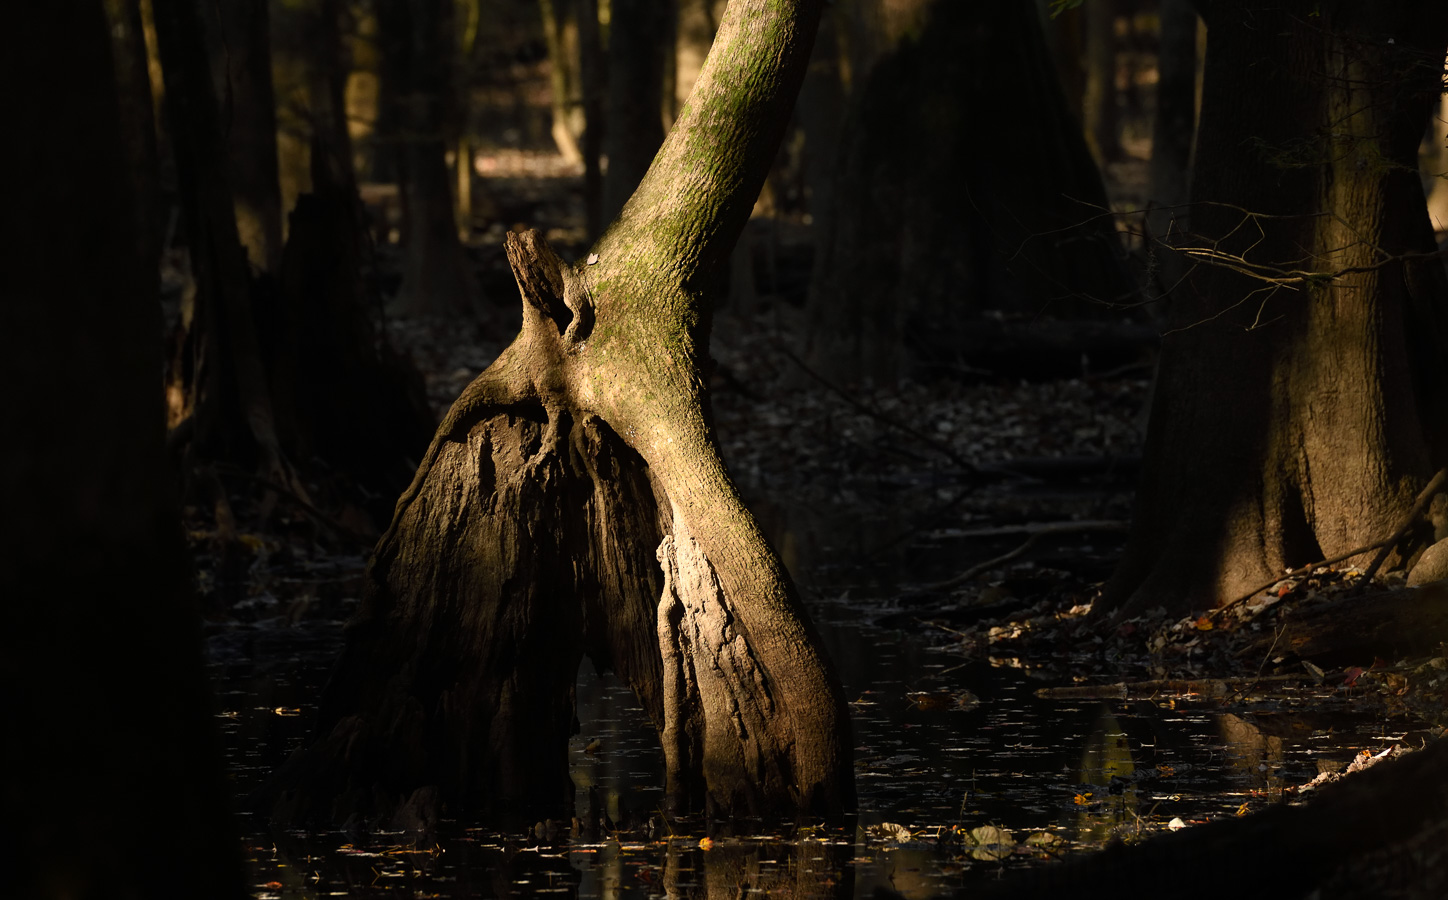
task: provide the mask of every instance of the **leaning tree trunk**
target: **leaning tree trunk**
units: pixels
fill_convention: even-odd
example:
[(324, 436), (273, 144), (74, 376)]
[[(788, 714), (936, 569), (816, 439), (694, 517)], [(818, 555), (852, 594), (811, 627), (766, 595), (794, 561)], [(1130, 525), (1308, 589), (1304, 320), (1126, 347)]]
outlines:
[(1448, 460), (1443, 366), (1445, 285), (1441, 263), (1412, 256), (1434, 250), (1415, 165), (1422, 124), (1437, 91), (1448, 13), (1439, 2), (1399, 0), (1381, 4), (1286, 4), (1270, 12), (1233, 2), (1197, 2), (1210, 30), (1193, 191), (1192, 235), (1182, 251), (1196, 269), (1172, 298), (1172, 327), (1165, 338), (1132, 535), (1102, 608), (1136, 610), (1163, 605), (1176, 613), (1221, 605), (1289, 568), (1385, 539), (1434, 470)]
[(447, 804), (501, 819), (572, 813), (566, 757), (577, 665), (585, 652), (630, 681), (660, 732), (673, 807), (728, 815), (843, 811), (853, 799), (848, 716), (842, 693), (784, 569), (741, 500), (723, 465), (710, 421), (704, 385), (711, 300), (775, 152), (805, 68), (819, 3), (734, 0), (689, 104), (638, 190), (583, 264), (564, 265), (534, 232), (508, 237), (508, 253), (525, 300), (521, 335), (452, 407), (377, 551), (362, 612), (323, 699), (315, 741), (283, 771), (279, 817), (366, 818), (425, 825)]

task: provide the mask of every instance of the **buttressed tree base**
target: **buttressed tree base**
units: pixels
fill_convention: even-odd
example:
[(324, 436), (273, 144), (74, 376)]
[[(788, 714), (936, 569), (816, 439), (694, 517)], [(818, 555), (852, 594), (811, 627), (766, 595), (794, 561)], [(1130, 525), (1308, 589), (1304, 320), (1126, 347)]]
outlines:
[(508, 236), (507, 251), (524, 300), (522, 330), (511, 346), (464, 392), (444, 419), (370, 566), (365, 604), (322, 701), (316, 741), (285, 769), (277, 818), (360, 819), (426, 826), (443, 807), (504, 820), (570, 813), (573, 790), (566, 766), (576, 672), (584, 653), (631, 683), (662, 737), (669, 801), (677, 811), (704, 810), (715, 816), (841, 813), (854, 802), (848, 712), (840, 687), (786, 572), (738, 495), (719, 454), (704, 392), (711, 300), (777, 147), (805, 68), (821, 5), (813, 0), (733, 0), (689, 102), (637, 191), (583, 262), (565, 265), (536, 232)]

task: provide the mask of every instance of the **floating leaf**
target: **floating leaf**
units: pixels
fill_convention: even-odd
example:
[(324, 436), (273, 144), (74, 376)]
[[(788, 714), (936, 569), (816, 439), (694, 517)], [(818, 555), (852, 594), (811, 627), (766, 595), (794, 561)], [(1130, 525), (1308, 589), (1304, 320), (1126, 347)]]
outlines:
[(1173, 817), (1166, 826), (1171, 830), (1176, 831), (1186, 828), (1186, 823), (1179, 817)]
[(1249, 806), (1248, 802), (1244, 802), (1236, 809), (1235, 815), (1239, 817), (1247, 815), (1249, 811)]
[(1091, 804), (1093, 795), (1091, 792), (1083, 792), (1075, 795), (1073, 801), (1078, 806), (1086, 806)]
[(977, 846), (972, 855), (976, 860), (1000, 860), (1010, 856), (1014, 849), (1016, 842), (1009, 831), (995, 826), (985, 825), (972, 829), (970, 833), (971, 838)]
[(875, 827), (874, 831), (879, 837), (900, 843), (905, 843), (911, 840), (913, 835), (910, 830), (901, 825), (894, 823), (885, 822)]
[(708, 850), (712, 848), (714, 842), (708, 837), (704, 837), (699, 840), (698, 845), (702, 850)]
[(1024, 843), (1031, 846), (1044, 847), (1050, 847), (1064, 842), (1059, 835), (1050, 832), (1038, 831), (1032, 833), (1025, 839)]

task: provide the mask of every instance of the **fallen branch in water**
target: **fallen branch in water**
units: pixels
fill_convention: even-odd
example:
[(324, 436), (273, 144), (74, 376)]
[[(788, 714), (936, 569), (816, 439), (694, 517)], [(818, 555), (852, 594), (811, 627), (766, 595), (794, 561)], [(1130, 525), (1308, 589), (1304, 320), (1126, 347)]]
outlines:
[(944, 581), (923, 586), (925, 590), (939, 591), (952, 588), (966, 582), (982, 573), (1000, 566), (1024, 554), (1045, 535), (1116, 531), (1127, 531), (1128, 522), (1116, 520), (1083, 520), (1083, 521), (1037, 524), (974, 530), (956, 536), (965, 537), (979, 537), (1021, 533), (1026, 533), (1030, 535), (1025, 542), (1007, 553), (980, 563), (960, 574)]

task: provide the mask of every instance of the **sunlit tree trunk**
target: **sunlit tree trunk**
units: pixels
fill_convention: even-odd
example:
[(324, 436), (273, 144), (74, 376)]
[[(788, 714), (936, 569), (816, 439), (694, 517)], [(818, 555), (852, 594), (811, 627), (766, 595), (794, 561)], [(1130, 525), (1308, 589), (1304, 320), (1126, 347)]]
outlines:
[(549, 59), (550, 96), (552, 113), (552, 137), (559, 152), (571, 163), (582, 164), (581, 138), (583, 131), (582, 90), (579, 70), (577, 21), (572, 17), (576, 7), (576, 0), (538, 0)]
[(1286, 3), (1269, 11), (1238, 2), (1197, 2), (1210, 31), (1193, 188), (1192, 235), (1184, 250), (1197, 267), (1171, 300), (1172, 327), (1165, 337), (1131, 539), (1102, 607), (1129, 612), (1163, 606), (1175, 613), (1218, 606), (1285, 570), (1386, 538), (1435, 469), (1448, 461), (1443, 359), (1447, 294), (1441, 262), (1412, 258), (1435, 249), (1415, 165), (1423, 124), (1438, 95), (1442, 49), (1448, 41), (1448, 9), (1430, 0), (1367, 4)]
[[(29, 898), (247, 897), (240, 847), (227, 812), (228, 800), (202, 663), (200, 633), (179, 521), (180, 510), (165, 463), (165, 429), (160, 386), (160, 314), (156, 260), (142, 255), (135, 240), (134, 196), (105, 16), (100, 1), (58, 0), (17, 6), (6, 13), (14, 35), (0, 68), (11, 85), (45, 74), (44, 90), (18, 90), (7, 95), (5, 122), (18, 136), (18, 177), (7, 191), (6, 274), (0, 301), (0, 366), (10, 387), (0, 397), (7, 438), (0, 444), (0, 595), (7, 621), (0, 633), (0, 671), (7, 693), (0, 814), (5, 824), (5, 895)], [(137, 877), (138, 862), (153, 857), (161, 834), (171, 855), (162, 877)]]
[(315, 740), (285, 771), (279, 817), (361, 818), (416, 824), (434, 821), (443, 804), (507, 820), (572, 814), (566, 751), (576, 670), (584, 653), (628, 679), (660, 732), (671, 806), (728, 815), (845, 811), (854, 801), (848, 714), (842, 692), (785, 571), (741, 500), (719, 456), (704, 389), (711, 306), (730, 255), (772, 160), (805, 69), (820, 3), (734, 0), (694, 94), (639, 189), (583, 262), (563, 264), (535, 232), (508, 237), (508, 253), (523, 296), (523, 328), (516, 341), (459, 398), (444, 421), (369, 570), (366, 600), (323, 700)]
[(1448, 238), (1448, 91), (1445, 92), (1433, 117), (1430, 129), (1433, 153), (1429, 171), (1435, 178), (1429, 196), (1428, 204), (1433, 227), (1441, 238)]

